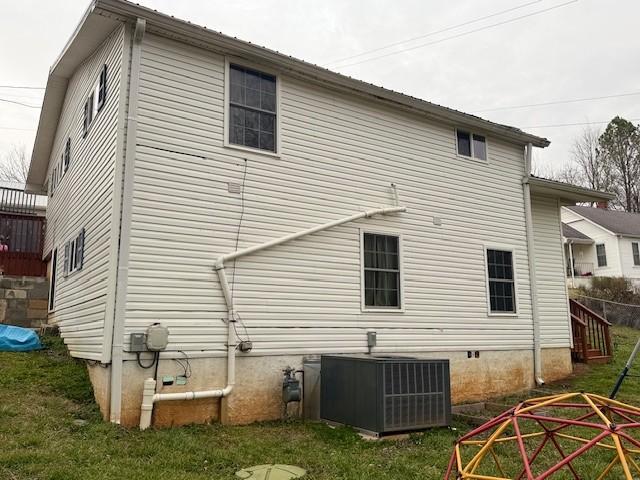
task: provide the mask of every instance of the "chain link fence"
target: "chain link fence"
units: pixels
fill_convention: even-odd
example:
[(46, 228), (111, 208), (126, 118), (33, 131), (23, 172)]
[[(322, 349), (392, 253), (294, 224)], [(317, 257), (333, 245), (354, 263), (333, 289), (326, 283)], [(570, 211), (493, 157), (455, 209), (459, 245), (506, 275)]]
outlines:
[(575, 295), (575, 299), (613, 324), (626, 326), (638, 329), (640, 329), (640, 305), (621, 303), (583, 295)]

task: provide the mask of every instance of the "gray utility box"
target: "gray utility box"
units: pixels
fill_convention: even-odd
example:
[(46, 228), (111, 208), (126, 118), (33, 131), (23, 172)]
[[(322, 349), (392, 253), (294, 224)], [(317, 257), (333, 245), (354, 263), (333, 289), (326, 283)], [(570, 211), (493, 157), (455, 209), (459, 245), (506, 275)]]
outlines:
[(361, 355), (353, 356), (322, 355), (321, 360), (321, 416), (323, 420), (349, 425), (361, 430), (376, 434), (423, 429), (436, 426), (449, 426), (451, 419), (450, 381), (449, 360), (443, 360)]

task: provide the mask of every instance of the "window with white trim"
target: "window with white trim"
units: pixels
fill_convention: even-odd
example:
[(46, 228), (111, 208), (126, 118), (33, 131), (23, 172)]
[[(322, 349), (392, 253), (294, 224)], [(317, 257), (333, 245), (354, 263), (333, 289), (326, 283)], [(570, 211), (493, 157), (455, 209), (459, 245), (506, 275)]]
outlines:
[(462, 130), (456, 130), (457, 150), (458, 155), (476, 158), (476, 159), (487, 160), (486, 140), (485, 136)]
[(515, 277), (514, 270), (513, 252), (509, 250), (492, 249), (488, 248), (486, 251), (487, 273), (487, 278), (489, 290), (489, 303), (491, 313), (516, 313)]
[(369, 233), (363, 233), (362, 237), (364, 282), (364, 308), (401, 308), (400, 254), (400, 240), (398, 236)]
[(633, 260), (635, 266), (640, 266), (640, 247), (638, 242), (632, 242), (632, 246)]
[(65, 245), (64, 270), (65, 276), (78, 270), (82, 270), (84, 259), (85, 230), (83, 228), (78, 235), (68, 242)]
[(276, 76), (230, 63), (229, 68), (229, 122), (228, 143), (272, 152), (276, 152), (276, 127), (277, 115)]
[(606, 249), (605, 244), (597, 244), (596, 247), (597, 263), (598, 267), (606, 267), (607, 265)]
[(107, 83), (108, 79), (107, 74), (107, 65), (105, 64), (101, 70), (98, 80), (85, 102), (84, 106), (83, 121), (83, 138), (87, 135), (91, 125), (95, 119), (97, 115), (102, 109), (106, 102), (108, 89), (107, 88)]

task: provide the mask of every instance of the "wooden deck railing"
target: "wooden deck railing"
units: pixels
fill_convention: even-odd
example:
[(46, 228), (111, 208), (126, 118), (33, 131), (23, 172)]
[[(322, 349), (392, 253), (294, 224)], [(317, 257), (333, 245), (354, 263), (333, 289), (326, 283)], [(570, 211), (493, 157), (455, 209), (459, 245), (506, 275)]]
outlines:
[(613, 355), (610, 332), (611, 323), (576, 300), (570, 299), (570, 307), (574, 346), (572, 352), (575, 361), (584, 362), (601, 363), (608, 362)]

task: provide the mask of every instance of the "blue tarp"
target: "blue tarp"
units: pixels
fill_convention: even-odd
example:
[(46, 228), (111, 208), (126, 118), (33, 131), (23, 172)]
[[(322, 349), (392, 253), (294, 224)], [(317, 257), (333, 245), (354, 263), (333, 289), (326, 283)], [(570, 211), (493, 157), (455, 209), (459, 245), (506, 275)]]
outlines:
[(25, 328), (7, 325), (0, 325), (0, 351), (26, 351), (37, 350), (42, 348), (38, 335), (32, 330)]

